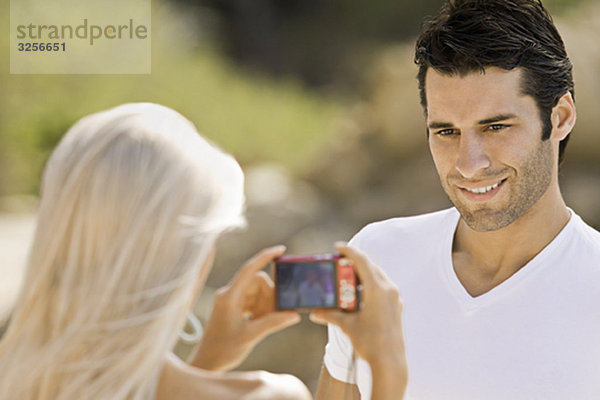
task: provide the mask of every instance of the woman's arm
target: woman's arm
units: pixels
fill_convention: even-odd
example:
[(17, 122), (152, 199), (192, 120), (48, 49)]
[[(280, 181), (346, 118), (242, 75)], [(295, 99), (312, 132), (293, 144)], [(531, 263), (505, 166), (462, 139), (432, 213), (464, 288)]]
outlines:
[[(354, 248), (340, 244), (335, 246), (340, 253), (354, 262), (354, 267), (363, 287), (361, 309), (356, 312), (330, 311), (316, 311), (311, 314), (311, 320), (322, 324), (329, 323), (337, 325), (350, 338), (356, 354), (369, 363), (372, 374), (372, 400), (402, 399), (408, 380), (408, 373), (402, 328), (402, 304), (399, 293), (396, 287), (379, 267), (371, 262), (365, 254)], [(343, 391), (347, 384), (337, 381), (328, 374), (322, 373), (316, 399), (343, 399)]]
[(312, 396), (304, 384), (294, 376), (285, 374), (274, 374), (263, 371), (241, 372), (219, 372), (202, 370), (191, 366), (178, 359), (175, 355), (171, 354), (166, 360), (157, 389), (155, 400), (195, 400), (199, 399), (222, 400), (312, 400)]
[(208, 370), (227, 370), (235, 368), (245, 359), (257, 343), (264, 339), (268, 335), (299, 322), (300, 318), (299, 314), (293, 311), (275, 312), (274, 285), (270, 278), (262, 269), (285, 251), (285, 246), (276, 246), (261, 251), (251, 259), (241, 268), (228, 285), (218, 290), (215, 297), (214, 305), (210, 318), (205, 328), (204, 335), (196, 350), (189, 360), (191, 365)]

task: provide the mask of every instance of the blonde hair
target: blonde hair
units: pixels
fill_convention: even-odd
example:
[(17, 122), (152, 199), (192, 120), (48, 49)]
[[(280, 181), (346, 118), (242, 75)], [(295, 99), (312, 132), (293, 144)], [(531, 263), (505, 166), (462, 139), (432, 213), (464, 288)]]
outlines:
[(236, 161), (202, 138), (191, 123), (175, 111), (156, 104), (139, 103), (125, 105), (84, 117), (69, 130), (48, 161), (43, 177), (37, 226), (22, 290), (7, 331), (0, 344), (0, 399), (108, 400), (153, 398), (166, 353), (173, 347), (188, 310), (202, 265), (220, 232), (243, 222), (243, 175)]

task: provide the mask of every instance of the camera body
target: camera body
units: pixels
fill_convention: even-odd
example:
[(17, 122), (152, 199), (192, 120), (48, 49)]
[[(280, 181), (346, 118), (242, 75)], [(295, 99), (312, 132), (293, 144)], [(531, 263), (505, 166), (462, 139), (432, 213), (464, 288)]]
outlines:
[(345, 258), (338, 254), (321, 254), (305, 256), (282, 256), (274, 260), (273, 274), (275, 285), (275, 306), (277, 310), (340, 309), (346, 311), (356, 311), (359, 307), (359, 281), (355, 273), (352, 260)]

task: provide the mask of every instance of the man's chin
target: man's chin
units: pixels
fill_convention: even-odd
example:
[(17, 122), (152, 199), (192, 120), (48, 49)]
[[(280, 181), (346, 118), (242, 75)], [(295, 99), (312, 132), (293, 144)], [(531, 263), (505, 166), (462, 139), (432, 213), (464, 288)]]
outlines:
[(517, 219), (507, 210), (500, 211), (488, 209), (487, 208), (475, 210), (465, 210), (457, 206), (462, 218), (469, 228), (477, 232), (489, 232), (501, 229), (509, 225)]

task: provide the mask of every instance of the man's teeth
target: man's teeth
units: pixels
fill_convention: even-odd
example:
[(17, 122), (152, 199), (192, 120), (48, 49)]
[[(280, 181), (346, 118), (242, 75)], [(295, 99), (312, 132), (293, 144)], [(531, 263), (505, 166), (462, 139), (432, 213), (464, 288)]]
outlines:
[(498, 187), (500, 183), (496, 183), (496, 184), (490, 186), (479, 188), (472, 189), (466, 188), (467, 191), (478, 194), (482, 194), (490, 191)]

